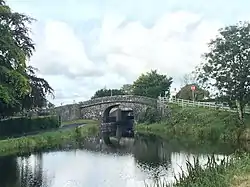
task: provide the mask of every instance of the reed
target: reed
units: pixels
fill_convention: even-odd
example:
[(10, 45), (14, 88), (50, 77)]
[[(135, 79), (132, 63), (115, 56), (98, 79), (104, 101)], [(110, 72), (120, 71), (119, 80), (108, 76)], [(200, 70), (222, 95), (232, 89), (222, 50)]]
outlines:
[[(234, 155), (230, 158), (225, 158), (219, 162), (216, 160), (214, 156), (209, 157), (207, 164), (204, 166), (202, 166), (197, 158), (194, 159), (194, 164), (188, 161), (186, 162), (187, 167), (186, 171), (182, 170), (182, 171), (179, 175), (175, 176), (175, 181), (172, 185), (166, 182), (160, 182), (156, 181), (152, 187), (236, 187), (240, 186), (244, 187), (250, 185), (250, 154), (245, 153), (238, 155)], [(145, 185), (148, 187), (150, 185)]]

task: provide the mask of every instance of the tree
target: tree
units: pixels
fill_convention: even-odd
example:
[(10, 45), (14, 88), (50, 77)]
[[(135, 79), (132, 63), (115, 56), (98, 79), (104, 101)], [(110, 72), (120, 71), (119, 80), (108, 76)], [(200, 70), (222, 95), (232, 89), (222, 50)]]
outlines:
[(124, 94), (129, 95), (131, 95), (133, 91), (133, 85), (131, 84), (124, 84), (121, 88), (121, 90)]
[(49, 95), (55, 96), (53, 94), (53, 90), (49, 84), (48, 83), (48, 82), (41, 78), (38, 78), (35, 73), (38, 70), (30, 66), (27, 69), (27, 75), (26, 75), (29, 81), (31, 89), (31, 91), (29, 94), (25, 95), (24, 99), (22, 101), (22, 108), (25, 109), (38, 108), (47, 107), (47, 103), (48, 103), (46, 96)]
[[(28, 26), (33, 20), (33, 19), (25, 15), (11, 11), (10, 7), (6, 5), (4, 1), (0, 0), (0, 77), (1, 75), (0, 84), (0, 116), (12, 115), (14, 113), (20, 111), (25, 100), (29, 96), (33, 94), (37, 88), (38, 84), (34, 85), (34, 82), (40, 82), (42, 85), (39, 90), (41, 100), (41, 96), (46, 100), (46, 93), (52, 93), (53, 89), (46, 87), (49, 84), (43, 79), (35, 77), (35, 74), (29, 74), (32, 67), (27, 67), (27, 62), (32, 55), (35, 48), (34, 44), (30, 36), (30, 30)], [(37, 94), (33, 97), (37, 100)]]
[(25, 77), (26, 60), (31, 56), (34, 45), (30, 38), (28, 37), (29, 33), (26, 24), (29, 24), (31, 22), (31, 18), (25, 16), (17, 13), (12, 13), (9, 7), (5, 5), (4, 1), (1, 1), (2, 6), (0, 6), (0, 34), (1, 38), (0, 41), (0, 74), (1, 78), (0, 83), (0, 97), (3, 103), (10, 105), (15, 105), (19, 102), (17, 100), (19, 99), (29, 92), (30, 89), (28, 81)]
[(182, 85), (185, 86), (189, 84), (196, 84), (196, 81), (194, 73), (189, 73), (191, 74), (185, 74), (182, 79)]
[(181, 90), (177, 93), (176, 97), (180, 99), (191, 100), (193, 100), (193, 97), (191, 87), (193, 85), (197, 88), (196, 89), (194, 92), (195, 100), (198, 101), (204, 100), (207, 97), (209, 97), (209, 91), (206, 90), (201, 88), (201, 87), (196, 84), (195, 84), (188, 84), (181, 88)]
[(104, 89), (97, 90), (94, 95), (94, 96), (91, 97), (91, 99), (97, 98), (100, 97), (110, 96), (113, 95), (111, 96), (119, 95), (123, 95), (125, 94), (121, 91), (123, 90), (117, 89), (108, 89), (104, 88)]
[(247, 22), (240, 22), (235, 25), (229, 26), (219, 29), (219, 35), (209, 43), (209, 52), (205, 53), (204, 56), (205, 62), (197, 69), (199, 74), (198, 78), (200, 82), (204, 83), (205, 86), (212, 86), (218, 89), (219, 95), (226, 96), (229, 102), (235, 102), (238, 110), (240, 120), (243, 124), (243, 111), (246, 105), (250, 99), (250, 37), (250, 24)]
[(168, 97), (170, 94), (170, 87), (172, 83), (172, 79), (171, 77), (169, 78), (165, 75), (158, 74), (157, 70), (151, 70), (151, 71), (141, 75), (138, 78), (133, 84), (133, 93), (134, 95), (145, 96), (149, 97), (156, 98), (160, 95), (165, 95), (165, 92)]
[(162, 118), (160, 111), (155, 108), (150, 107), (146, 109), (146, 111), (141, 112), (138, 117), (138, 123), (143, 123), (150, 124), (154, 123), (159, 122)]
[(53, 103), (52, 103), (48, 101), (47, 104), (47, 108), (51, 109), (56, 107), (55, 106)]

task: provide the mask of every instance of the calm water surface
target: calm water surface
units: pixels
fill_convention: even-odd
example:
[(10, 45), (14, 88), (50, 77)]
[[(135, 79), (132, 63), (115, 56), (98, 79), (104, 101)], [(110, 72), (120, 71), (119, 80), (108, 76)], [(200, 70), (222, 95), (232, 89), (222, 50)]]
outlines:
[[(145, 138), (146, 137), (123, 141), (123, 146), (119, 148), (110, 148), (103, 145), (94, 140), (85, 142), (84, 148), (70, 150), (38, 153), (27, 156), (18, 157), (12, 156), (4, 157), (0, 158), (0, 187), (119, 187), (144, 187), (145, 183), (150, 184), (156, 179), (165, 180), (169, 182), (174, 181), (174, 175), (181, 171), (180, 166), (185, 170), (185, 166), (186, 160), (193, 161), (193, 157), (199, 157), (204, 164), (207, 160), (207, 156), (212, 154), (212, 152), (206, 151), (191, 151), (175, 144), (163, 142), (157, 139)], [(224, 155), (231, 152), (227, 150), (218, 149), (217, 159), (222, 159)]]

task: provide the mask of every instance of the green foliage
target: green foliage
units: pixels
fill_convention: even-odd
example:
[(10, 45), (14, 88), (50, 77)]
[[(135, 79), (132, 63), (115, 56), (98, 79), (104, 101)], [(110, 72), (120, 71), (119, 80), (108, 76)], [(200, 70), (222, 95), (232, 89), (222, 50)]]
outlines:
[(202, 186), (207, 187), (205, 186), (214, 187), (227, 186), (229, 185), (221, 175), (226, 173), (225, 172), (225, 168), (229, 166), (230, 162), (229, 161), (224, 159), (218, 163), (216, 161), (214, 155), (213, 157), (209, 158), (209, 159), (206, 165), (206, 169), (204, 169), (201, 165), (198, 159), (194, 159), (194, 164), (187, 162), (187, 171), (188, 175), (185, 174), (183, 170), (181, 174), (178, 180), (177, 178), (177, 182), (174, 186), (178, 187), (184, 186), (189, 187), (187, 186), (198, 187)]
[(228, 26), (219, 30), (219, 35), (213, 40), (209, 44), (210, 51), (204, 54), (205, 62), (197, 69), (199, 74), (198, 78), (200, 82), (204, 83), (208, 86), (212, 86), (218, 89), (219, 93), (227, 97), (229, 101), (233, 102), (237, 101), (238, 105), (239, 113), (239, 117), (242, 121), (243, 115), (243, 110), (245, 106), (250, 100), (250, 66), (249, 59), (250, 61), (250, 24), (247, 22), (240, 22), (235, 25)]
[(170, 93), (170, 87), (172, 83), (172, 79), (171, 77), (169, 78), (165, 75), (158, 74), (156, 70), (151, 70), (153, 71), (148, 72), (145, 74), (143, 74), (140, 76), (138, 78), (133, 84), (133, 94), (136, 95), (149, 97), (153, 98), (157, 98), (160, 95), (165, 95), (165, 92), (168, 97)]
[(26, 133), (39, 131), (53, 129), (58, 128), (60, 125), (59, 121), (57, 116), (45, 116), (47, 117), (28, 118), (22, 117), (24, 118), (13, 118), (5, 120), (0, 121), (0, 136), (4, 137), (5, 136), (19, 135), (22, 134)]
[(138, 123), (150, 124), (158, 122), (161, 120), (161, 116), (160, 111), (159, 112), (156, 108), (152, 108), (150, 107), (146, 109), (146, 111), (140, 113), (140, 115), (138, 117)]
[(123, 91), (119, 89), (99, 89), (101, 90), (97, 90), (94, 95), (91, 99), (97, 98), (100, 97), (110, 96), (113, 95), (113, 96), (118, 95), (124, 95)]
[(187, 167), (187, 172), (182, 171), (179, 176), (175, 176), (176, 182), (172, 185), (168, 184), (165, 182), (159, 183), (161, 182), (157, 182), (152, 186), (163, 187), (215, 187), (244, 186), (248, 186), (250, 179), (249, 175), (250, 171), (250, 155), (247, 153), (243, 153), (238, 154), (234, 154), (231, 159), (225, 158), (220, 161), (216, 161), (215, 156), (208, 157), (208, 162), (203, 167), (198, 158), (194, 158), (194, 163), (187, 161), (186, 165)]
[(34, 44), (30, 36), (30, 30), (29, 26), (33, 20), (33, 19), (23, 14), (17, 13), (11, 11), (10, 7), (7, 6), (3, 0), (1, 0), (0, 13), (0, 77), (1, 75), (0, 83), (0, 117), (12, 116), (16, 112), (18, 112), (25, 108), (26, 109), (30, 109), (35, 107), (39, 107), (43, 106), (47, 94), (51, 94), (53, 90), (44, 79), (38, 78), (35, 75), (33, 67), (27, 67), (27, 61), (32, 55), (35, 48)]
[[(201, 108), (182, 108), (174, 105), (170, 107), (171, 111), (171, 118), (160, 122), (148, 125), (141, 124), (136, 127), (139, 132), (144, 133), (155, 134), (167, 139), (178, 139), (182, 141), (194, 142), (198, 143), (209, 142), (237, 142), (241, 131), (240, 122), (237, 117), (236, 113), (227, 112), (218, 110), (212, 110)], [(248, 114), (245, 119), (245, 123), (250, 125), (250, 117)]]
[(42, 133), (37, 135), (18, 138), (5, 140), (0, 141), (0, 155), (6, 155), (18, 153), (27, 153), (32, 152), (37, 150), (46, 149), (57, 148), (63, 146), (68, 143), (77, 143), (87, 137), (96, 135), (98, 128), (96, 124), (91, 124), (75, 129), (70, 129), (66, 131), (57, 131)]
[(93, 95), (92, 99), (94, 98), (114, 95), (136, 95), (149, 97), (153, 98), (157, 98), (160, 95), (164, 95), (169, 96), (170, 92), (170, 87), (172, 83), (172, 77), (169, 78), (165, 75), (158, 74), (156, 70), (152, 71), (146, 73), (139, 76), (137, 80), (131, 85), (132, 84), (127, 84), (123, 85), (121, 89), (101, 89), (95, 92), (94, 97)]
[(62, 124), (62, 126), (72, 124), (94, 124), (92, 125), (97, 124), (97, 121), (96, 120), (84, 119), (77, 119), (79, 120), (67, 121), (62, 122), (61, 126)]
[[(34, 68), (29, 66), (26, 71), (27, 73), (27, 75), (26, 75), (29, 81), (31, 89), (31, 92), (24, 97), (21, 102), (22, 106), (22, 109), (26, 109), (37, 108), (47, 107), (47, 103), (49, 103), (46, 98), (47, 95), (49, 94), (53, 96), (53, 90), (46, 80), (43, 79), (36, 76), (35, 71), (38, 71)], [(51, 102), (50, 106), (53, 105)]]
[(121, 90), (124, 94), (128, 95), (132, 95), (133, 91), (133, 85), (131, 84), (124, 84), (121, 88)]
[(196, 86), (196, 90), (194, 92), (194, 98), (196, 101), (200, 101), (207, 97), (209, 97), (209, 92), (204, 89), (202, 89), (199, 85), (195, 84), (188, 84), (181, 88), (181, 90), (177, 93), (176, 97), (180, 99), (191, 100), (193, 100), (192, 89), (191, 91), (191, 86), (194, 85)]
[[(30, 88), (28, 81), (25, 77), (24, 72), (25, 74), (26, 62), (25, 64), (26, 57), (30, 55), (25, 49), (21, 47), (20, 43), (21, 41), (21, 37), (24, 37), (23, 46), (29, 46), (31, 49), (35, 47), (32, 42), (28, 39), (26, 40), (28, 35), (28, 31), (25, 24), (30, 23), (31, 19), (22, 15), (12, 13), (9, 7), (5, 6), (0, 6), (0, 12), (4, 12), (0, 16), (0, 37), (1, 35), (0, 44), (0, 74), (1, 78), (0, 83), (1, 85), (0, 90), (0, 94), (2, 109), (4, 104), (6, 105), (17, 106), (18, 100), (28, 93)], [(4, 110), (1, 111), (4, 112)]]

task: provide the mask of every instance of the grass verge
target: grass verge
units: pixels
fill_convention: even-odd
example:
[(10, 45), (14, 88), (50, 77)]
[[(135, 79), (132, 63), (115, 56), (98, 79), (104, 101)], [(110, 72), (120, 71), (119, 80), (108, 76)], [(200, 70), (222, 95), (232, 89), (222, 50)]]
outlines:
[(87, 137), (96, 135), (98, 133), (98, 129), (97, 124), (96, 124), (92, 121), (93, 122), (82, 127), (79, 127), (62, 131), (57, 131), (41, 133), (36, 135), (24, 137), (9, 139), (4, 140), (0, 141), (0, 156), (14, 154), (19, 154), (33, 152), (39, 150), (45, 149), (56, 148), (70, 142), (77, 142), (84, 138), (88, 138)]
[[(214, 157), (210, 158), (208, 162), (204, 168), (200, 165), (198, 160), (195, 160), (194, 165), (189, 162), (187, 164), (187, 168), (188, 175), (182, 172), (178, 178), (176, 176), (176, 183), (171, 186), (176, 187), (250, 187), (250, 155), (246, 153), (239, 156), (234, 156), (229, 162), (225, 159), (219, 163), (215, 161)], [(161, 183), (157, 183), (153, 186), (162, 187), (169, 187), (172, 185)]]
[(62, 122), (61, 126), (73, 124), (95, 124), (98, 122), (94, 120), (82, 119), (77, 119), (79, 120), (68, 121)]
[(200, 142), (236, 142), (241, 134), (240, 138), (244, 140), (248, 139), (249, 135), (243, 132), (247, 132), (250, 126), (250, 115), (245, 114), (245, 122), (247, 130), (241, 127), (236, 113), (227, 112), (218, 110), (193, 107), (182, 108), (175, 105), (170, 106), (171, 112), (171, 118), (154, 124), (140, 124), (136, 126), (136, 130), (141, 133), (146, 134), (152, 134), (160, 136), (166, 139), (175, 139), (183, 141)]

